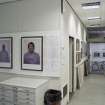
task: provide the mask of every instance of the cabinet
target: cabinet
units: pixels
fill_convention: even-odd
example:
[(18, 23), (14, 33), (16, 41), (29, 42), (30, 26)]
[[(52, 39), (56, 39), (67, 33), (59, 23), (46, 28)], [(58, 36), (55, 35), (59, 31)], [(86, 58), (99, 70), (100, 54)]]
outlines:
[(6, 80), (2, 82), (0, 82), (0, 105), (43, 105), (44, 95), (44, 94), (48, 87), (48, 80), (44, 79), (34, 79), (28, 78), (16, 77), (18, 78), (13, 78)]

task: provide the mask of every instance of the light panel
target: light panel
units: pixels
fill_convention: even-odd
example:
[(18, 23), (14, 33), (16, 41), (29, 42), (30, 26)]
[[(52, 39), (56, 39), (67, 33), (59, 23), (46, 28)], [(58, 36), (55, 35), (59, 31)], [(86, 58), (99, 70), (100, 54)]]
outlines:
[(93, 20), (100, 19), (102, 18), (98, 16), (96, 17), (89, 17), (88, 20)]
[(84, 9), (96, 9), (101, 7), (98, 5), (94, 6), (85, 6), (81, 7)]

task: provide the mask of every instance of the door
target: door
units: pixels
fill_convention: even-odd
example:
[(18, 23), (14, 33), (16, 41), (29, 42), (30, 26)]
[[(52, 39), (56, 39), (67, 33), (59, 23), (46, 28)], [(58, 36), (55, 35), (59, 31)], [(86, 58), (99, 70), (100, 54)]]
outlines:
[(69, 37), (69, 79), (70, 87), (69, 85), (70, 89), (69, 88), (70, 96), (73, 92), (74, 88), (74, 39), (71, 37)]
[(105, 69), (105, 43), (90, 43), (90, 73), (99, 74), (103, 74)]

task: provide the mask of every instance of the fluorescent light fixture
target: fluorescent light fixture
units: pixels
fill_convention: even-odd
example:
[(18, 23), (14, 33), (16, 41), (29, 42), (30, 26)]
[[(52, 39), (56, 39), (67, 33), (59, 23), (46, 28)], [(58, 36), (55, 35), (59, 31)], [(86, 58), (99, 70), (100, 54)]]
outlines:
[(96, 17), (89, 17), (88, 20), (93, 20), (100, 19), (102, 18), (98, 16)]
[(100, 8), (100, 2), (93, 2), (89, 3), (86, 3), (82, 4), (82, 8), (85, 9), (93, 9)]
[(91, 6), (81, 7), (84, 9), (96, 9), (101, 7), (97, 5), (98, 6)]

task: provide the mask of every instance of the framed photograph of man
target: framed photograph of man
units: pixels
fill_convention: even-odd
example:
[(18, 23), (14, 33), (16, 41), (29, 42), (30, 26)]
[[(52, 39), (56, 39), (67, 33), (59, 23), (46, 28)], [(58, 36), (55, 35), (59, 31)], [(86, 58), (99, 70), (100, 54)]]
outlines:
[(13, 57), (12, 53), (13, 55), (12, 50), (12, 37), (0, 37), (0, 68), (3, 68), (12, 69), (13, 65), (13, 62), (12, 55)]
[(21, 69), (24, 70), (31, 70), (42, 71), (43, 69), (43, 36), (34, 36), (30, 37), (21, 37)]

